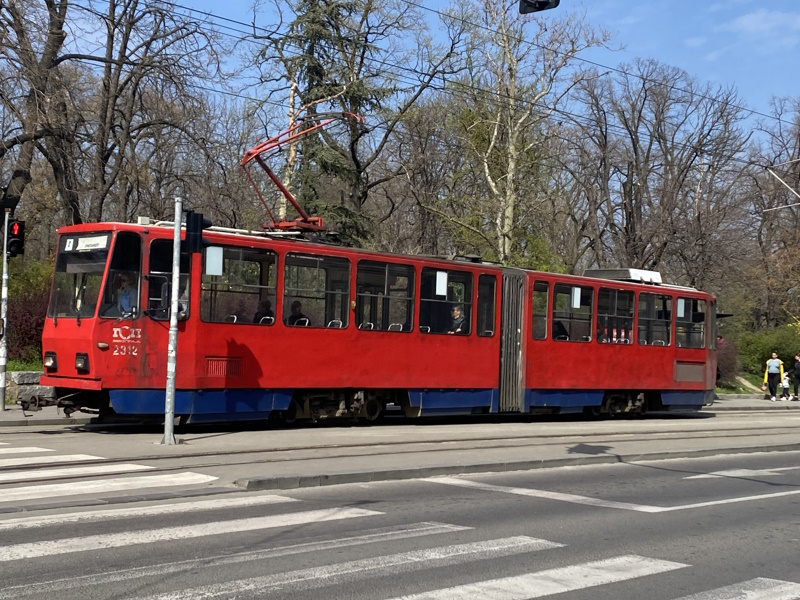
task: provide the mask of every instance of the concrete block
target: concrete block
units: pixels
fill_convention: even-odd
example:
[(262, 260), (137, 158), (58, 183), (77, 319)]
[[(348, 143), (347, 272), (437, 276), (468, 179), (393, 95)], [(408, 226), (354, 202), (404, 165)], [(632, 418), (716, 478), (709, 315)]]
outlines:
[(9, 381), (17, 384), (18, 385), (38, 385), (42, 374), (41, 372), (31, 371), (11, 371), (9, 374)]

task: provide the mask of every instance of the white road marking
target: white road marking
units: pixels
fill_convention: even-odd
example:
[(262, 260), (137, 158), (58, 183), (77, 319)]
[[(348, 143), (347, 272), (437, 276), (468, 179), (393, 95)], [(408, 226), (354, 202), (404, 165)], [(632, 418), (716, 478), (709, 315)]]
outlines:
[(443, 484), (511, 494), (541, 498), (599, 507), (620, 509), (640, 512), (651, 513), (664, 512), (662, 508), (653, 506), (611, 501), (571, 494), (526, 488), (503, 486), (472, 481), (455, 477), (434, 477), (427, 480)]
[(792, 467), (783, 467), (757, 470), (745, 469), (735, 469), (719, 471), (711, 473), (684, 477), (684, 479), (704, 479), (715, 478), (738, 477), (756, 477), (779, 476), (780, 472), (800, 469), (800, 466), (794, 466)]
[(99, 475), (113, 473), (124, 473), (156, 469), (155, 467), (130, 463), (119, 463), (117, 464), (108, 464), (88, 466), (65, 467), (53, 469), (46, 469), (20, 472), (0, 473), (0, 483), (41, 479), (56, 478), (78, 476), (86, 476)]
[(0, 520), (0, 531), (4, 531), (37, 528), (52, 525), (87, 522), (93, 523), (105, 520), (114, 520), (186, 513), (191, 512), (258, 506), (295, 502), (295, 499), (276, 495), (265, 495), (234, 498), (220, 498), (208, 500), (155, 505), (130, 508), (108, 509), (58, 514), (39, 517), (24, 517)]
[(483, 559), (494, 558), (561, 547), (561, 544), (524, 536), (517, 536), (508, 538), (433, 548), (385, 556), (376, 556), (348, 562), (205, 586), (157, 595), (142, 600), (204, 600), (221, 597), (233, 597), (250, 592), (267, 593), (278, 588), (288, 597), (287, 587), (301, 585), (305, 588), (331, 585), (344, 580), (351, 582), (378, 575), (395, 574)]
[(796, 490), (733, 498), (667, 507), (663, 507), (620, 502), (550, 491), (489, 484), (451, 477), (433, 477), (426, 480), (443, 484), (532, 497), (568, 502), (578, 504), (648, 513), (664, 513), (699, 508), (792, 496), (800, 494), (800, 490)]
[(15, 448), (0, 448), (0, 454), (12, 454), (35, 453), (50, 452), (54, 452), (55, 450), (43, 448), (35, 447), (19, 447)]
[(259, 530), (379, 515), (384, 513), (364, 509), (348, 508), (335, 508), (225, 521), (197, 524), (186, 526), (107, 534), (25, 543), (0, 547), (0, 562), (6, 562), (102, 549), (116, 548), (137, 545)]
[(684, 597), (677, 600), (800, 600), (800, 584), (791, 582), (765, 578), (757, 578), (752, 580)]
[(36, 499), (79, 495), (104, 492), (130, 490), (137, 490), (149, 488), (201, 484), (216, 480), (216, 477), (190, 472), (173, 474), (157, 475), (89, 481), (19, 487), (4, 489), (0, 495), (0, 503)]
[(395, 598), (394, 600), (469, 600), (479, 598), (483, 600), (526, 600), (618, 582), (688, 567), (687, 564), (659, 560), (633, 555), (628, 555), (605, 560), (596, 561), (567, 567), (551, 569), (535, 573), (497, 579)]
[(101, 586), (124, 581), (130, 581), (146, 577), (163, 577), (173, 574), (262, 560), (268, 560), (283, 556), (325, 551), (345, 547), (463, 531), (473, 529), (468, 527), (432, 522), (424, 522), (415, 524), (366, 530), (357, 535), (318, 542), (308, 542), (261, 550), (249, 550), (235, 554), (209, 557), (197, 560), (188, 560), (136, 568), (71, 577), (50, 581), (42, 581), (0, 589), (0, 600), (11, 600), (32, 595), (46, 595), (57, 597), (64, 591), (75, 589), (83, 589), (93, 585)]
[(92, 460), (102, 460), (103, 457), (81, 454), (73, 455), (41, 456), (7, 459), (0, 459), (0, 467), (6, 467), (21, 466), (39, 464), (47, 464), (67, 462), (78, 462)]

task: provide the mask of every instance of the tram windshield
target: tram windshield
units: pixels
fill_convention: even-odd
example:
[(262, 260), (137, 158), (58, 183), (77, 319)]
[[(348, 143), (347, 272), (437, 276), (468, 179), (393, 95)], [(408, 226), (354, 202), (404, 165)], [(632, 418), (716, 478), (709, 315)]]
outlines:
[(59, 249), (56, 261), (50, 304), (48, 310), (48, 318), (90, 318), (95, 314), (110, 246), (111, 233), (81, 235), (62, 235), (59, 239)]

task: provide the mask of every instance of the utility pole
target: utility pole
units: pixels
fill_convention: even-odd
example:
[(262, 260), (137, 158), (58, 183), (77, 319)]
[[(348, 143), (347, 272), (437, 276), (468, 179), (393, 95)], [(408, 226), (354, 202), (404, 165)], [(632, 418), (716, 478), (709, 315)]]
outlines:
[(3, 238), (3, 259), (2, 282), (2, 291), (0, 297), (0, 325), (3, 329), (2, 336), (0, 336), (0, 402), (3, 411), (7, 410), (5, 405), (6, 393), (7, 357), (7, 340), (5, 335), (7, 315), (8, 285), (8, 257), (7, 252), (8, 232), (8, 228), (10, 213), (10, 209), (6, 208), (4, 217)]
[(172, 274), (168, 346), (167, 380), (166, 385), (164, 436), (161, 443), (168, 445), (176, 445), (174, 434), (174, 426), (175, 404), (177, 348), (180, 270), (180, 244), (182, 205), (182, 198), (176, 194), (175, 201), (175, 213), (173, 239), (173, 251)]

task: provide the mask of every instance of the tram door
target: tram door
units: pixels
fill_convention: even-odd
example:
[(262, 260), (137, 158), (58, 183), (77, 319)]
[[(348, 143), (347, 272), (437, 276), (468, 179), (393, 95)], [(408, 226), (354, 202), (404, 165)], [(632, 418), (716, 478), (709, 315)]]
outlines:
[(501, 354), (500, 377), (499, 412), (518, 412), (522, 410), (524, 393), (523, 380), (523, 347), (522, 342), (523, 330), (524, 290), (525, 278), (523, 274), (508, 270), (503, 273), (502, 298)]

